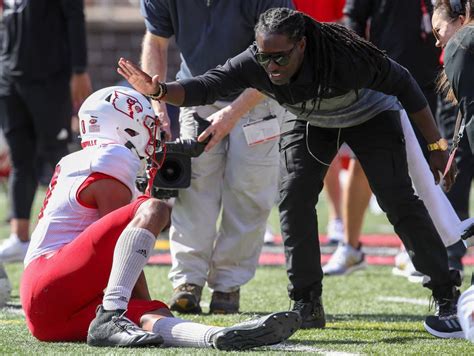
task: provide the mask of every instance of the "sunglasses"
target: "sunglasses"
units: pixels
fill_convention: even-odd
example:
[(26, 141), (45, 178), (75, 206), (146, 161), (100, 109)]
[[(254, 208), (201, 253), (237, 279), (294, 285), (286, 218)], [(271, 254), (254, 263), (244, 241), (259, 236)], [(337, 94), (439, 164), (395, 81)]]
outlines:
[[(441, 37), (438, 31), (439, 30), (433, 27), (432, 30), (432, 32), (434, 36), (437, 41), (441, 42)], [(447, 23), (450, 24), (456, 21), (459, 18), (453, 18), (455, 19), (452, 19)]]
[(274, 53), (266, 53), (258, 52), (254, 55), (258, 63), (264, 67), (268, 66), (270, 62), (271, 61), (272, 61), (279, 66), (284, 66), (288, 65), (292, 53), (296, 46), (295, 44), (290, 50), (284, 52)]

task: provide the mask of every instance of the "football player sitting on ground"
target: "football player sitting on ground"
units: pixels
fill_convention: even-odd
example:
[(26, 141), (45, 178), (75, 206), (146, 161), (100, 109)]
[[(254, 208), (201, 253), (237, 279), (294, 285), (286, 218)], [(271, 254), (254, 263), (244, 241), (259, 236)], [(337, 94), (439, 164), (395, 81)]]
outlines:
[[(92, 346), (151, 346), (156, 345), (194, 347), (212, 347), (223, 350), (237, 350), (278, 343), (288, 338), (297, 330), (301, 322), (299, 315), (293, 312), (275, 313), (227, 328), (205, 325), (174, 318), (166, 305), (150, 298), (143, 269), (153, 249), (156, 237), (168, 223), (170, 212), (166, 203), (145, 195), (134, 199), (136, 176), (144, 159), (153, 160), (160, 135), (159, 122), (147, 99), (136, 91), (123, 87), (110, 87), (98, 91), (90, 96), (81, 107), (79, 114), (83, 150), (71, 154), (61, 159), (57, 166), (46, 195), (25, 261), (25, 269), (21, 285), (21, 299), (29, 329), (36, 338), (43, 341), (85, 341)], [(149, 171), (152, 183), (155, 169)]]

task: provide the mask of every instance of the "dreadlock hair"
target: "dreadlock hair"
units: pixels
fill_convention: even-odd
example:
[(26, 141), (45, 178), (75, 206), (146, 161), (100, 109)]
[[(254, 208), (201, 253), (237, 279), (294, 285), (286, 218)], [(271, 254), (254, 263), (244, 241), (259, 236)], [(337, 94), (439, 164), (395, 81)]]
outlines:
[[(301, 12), (286, 8), (272, 8), (261, 14), (255, 28), (255, 34), (274, 34), (285, 35), (293, 42), (297, 42), (305, 36), (309, 53), (314, 62), (315, 74), (313, 80), (315, 80), (313, 106), (308, 116), (314, 111), (318, 99), (318, 109), (322, 100), (329, 91), (336, 69), (336, 58), (341, 54), (353, 62), (353, 57), (360, 57), (377, 70), (376, 61), (382, 57), (386, 58), (386, 54), (367, 41), (341, 25), (325, 23), (321, 23), (315, 20)], [(357, 72), (354, 86), (357, 88)], [(305, 112), (305, 102), (301, 111)]]

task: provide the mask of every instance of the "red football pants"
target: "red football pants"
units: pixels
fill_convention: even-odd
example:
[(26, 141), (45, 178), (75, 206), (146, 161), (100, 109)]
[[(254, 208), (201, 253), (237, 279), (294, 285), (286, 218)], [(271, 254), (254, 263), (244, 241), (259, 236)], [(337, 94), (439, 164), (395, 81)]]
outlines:
[[(108, 214), (88, 227), (73, 241), (60, 249), (50, 259), (42, 256), (32, 261), (24, 271), (21, 283), (20, 292), (22, 305), (26, 315), (27, 325), (34, 337), (43, 341), (86, 341), (88, 326), (95, 317), (96, 308), (102, 301), (111, 270), (115, 245), (121, 233), (133, 218), (139, 206), (149, 198), (141, 197), (128, 205)], [(164, 302), (130, 299), (126, 316), (138, 324), (142, 315), (150, 311), (167, 307)]]

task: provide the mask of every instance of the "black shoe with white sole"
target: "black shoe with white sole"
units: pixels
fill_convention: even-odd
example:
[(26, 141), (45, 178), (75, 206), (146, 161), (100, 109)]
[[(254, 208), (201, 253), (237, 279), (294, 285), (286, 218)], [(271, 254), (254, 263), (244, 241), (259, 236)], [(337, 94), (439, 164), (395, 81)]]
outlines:
[(461, 338), (465, 337), (457, 316), (457, 304), (460, 294), (459, 290), (455, 287), (453, 287), (448, 296), (442, 297), (437, 297), (433, 296), (436, 306), (436, 312), (434, 316), (429, 316), (425, 319), (424, 326), (427, 331), (432, 335), (441, 338)]
[(135, 347), (158, 346), (163, 343), (163, 339), (160, 335), (143, 330), (130, 320), (124, 316), (125, 310), (106, 311), (102, 306), (99, 306), (96, 313), (96, 317), (90, 324), (87, 337), (87, 343), (89, 346), (104, 347)]
[(211, 336), (211, 340), (213, 347), (219, 350), (224, 350), (228, 351), (235, 350), (244, 350), (262, 346), (277, 344), (287, 339), (297, 331), (301, 325), (301, 316), (297, 313), (289, 311), (274, 313), (252, 320), (237, 324), (233, 326), (224, 329)]

